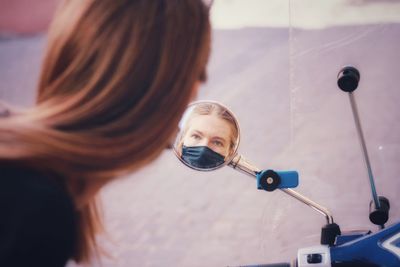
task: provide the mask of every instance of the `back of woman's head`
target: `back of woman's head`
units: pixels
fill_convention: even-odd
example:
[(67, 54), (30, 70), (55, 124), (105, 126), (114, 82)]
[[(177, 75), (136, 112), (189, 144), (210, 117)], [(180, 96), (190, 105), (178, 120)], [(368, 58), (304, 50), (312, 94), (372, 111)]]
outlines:
[[(97, 213), (87, 209), (91, 204), (91, 195), (113, 177), (139, 168), (157, 156), (168, 143), (192, 95), (192, 87), (198, 80), (203, 78), (209, 51), (210, 28), (207, 7), (199, 0), (66, 0), (56, 14), (48, 36), (48, 46), (45, 56), (38, 88), (37, 105), (28, 111), (9, 116), (0, 123), (0, 162), (25, 165), (62, 176), (78, 207), (82, 210), (81, 220), (87, 223), (94, 220), (89, 218)], [(79, 260), (87, 260), (90, 254), (90, 242), (94, 243), (94, 227), (86, 226), (92, 233), (81, 233), (81, 251), (74, 256)]]

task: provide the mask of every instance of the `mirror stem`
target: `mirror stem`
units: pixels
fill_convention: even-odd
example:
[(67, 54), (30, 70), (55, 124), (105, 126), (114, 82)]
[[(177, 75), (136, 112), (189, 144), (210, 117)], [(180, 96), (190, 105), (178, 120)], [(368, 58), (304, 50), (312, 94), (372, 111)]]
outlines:
[[(291, 189), (279, 189), (286, 193), (303, 203), (307, 205), (320, 213), (325, 216), (328, 224), (333, 223), (333, 218), (330, 212), (324, 207), (311, 200), (297, 192)], [(261, 171), (261, 170), (249, 162), (241, 155), (237, 154), (229, 164), (233, 168), (251, 176), (255, 178), (257, 173)]]
[(261, 171), (261, 170), (246, 160), (242, 155), (236, 154), (232, 161), (228, 165), (235, 169), (240, 171), (253, 177), (256, 178), (256, 174)]

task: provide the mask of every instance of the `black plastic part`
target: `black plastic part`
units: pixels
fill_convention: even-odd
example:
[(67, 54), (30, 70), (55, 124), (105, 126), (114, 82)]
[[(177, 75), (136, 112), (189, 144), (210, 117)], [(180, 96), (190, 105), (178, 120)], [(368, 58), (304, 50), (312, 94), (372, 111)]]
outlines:
[(360, 78), (360, 74), (358, 70), (352, 66), (348, 66), (341, 69), (338, 74), (338, 78), (337, 83), (339, 88), (343, 91), (348, 92), (352, 92), (357, 89)]
[(335, 242), (336, 237), (341, 234), (340, 228), (338, 224), (334, 223), (332, 223), (324, 226), (321, 230), (321, 244), (323, 245), (327, 245), (332, 246)]
[(321, 263), (322, 261), (322, 255), (320, 254), (308, 254), (307, 257), (307, 263), (312, 264)]
[(267, 191), (273, 191), (276, 189), (277, 189), (281, 182), (281, 178), (280, 178), (279, 174), (272, 170), (268, 170), (264, 172), (263, 172), (261, 177), (260, 178), (260, 184), (262, 188), (263, 189)]
[(369, 218), (372, 223), (376, 225), (380, 225), (380, 226), (384, 227), (384, 224), (388, 221), (389, 217), (390, 204), (388, 199), (382, 196), (379, 196), (378, 200), (379, 200), (380, 207), (381, 208), (377, 209), (376, 208), (373, 201), (370, 202), (370, 211)]

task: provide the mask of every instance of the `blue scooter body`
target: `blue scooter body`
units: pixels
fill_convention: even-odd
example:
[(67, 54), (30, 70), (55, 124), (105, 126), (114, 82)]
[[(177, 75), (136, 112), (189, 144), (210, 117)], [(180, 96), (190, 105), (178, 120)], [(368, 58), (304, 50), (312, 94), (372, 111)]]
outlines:
[(400, 265), (400, 221), (390, 226), (375, 233), (370, 234), (366, 234), (360, 237), (341, 243), (341, 240), (349, 237), (345, 235), (337, 237), (337, 243), (339, 244), (330, 248), (332, 266), (340, 266), (340, 263), (348, 263), (353, 265), (346, 265), (349, 266), (362, 266), (399, 267)]

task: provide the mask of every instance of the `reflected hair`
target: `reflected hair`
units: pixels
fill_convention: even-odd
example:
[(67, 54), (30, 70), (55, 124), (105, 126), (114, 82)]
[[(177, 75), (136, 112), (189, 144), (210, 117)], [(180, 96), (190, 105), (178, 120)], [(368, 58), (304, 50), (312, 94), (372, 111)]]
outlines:
[(35, 106), (17, 114), (0, 118), (0, 164), (9, 164), (37, 169), (50, 177), (55, 177), (65, 185), (75, 204), (78, 223), (77, 243), (73, 257), (76, 262), (89, 262), (99, 251), (95, 236), (102, 228), (95, 196), (99, 189), (114, 178), (131, 172), (148, 163), (161, 153), (175, 132), (180, 118), (191, 98), (193, 85), (199, 80), (205, 80), (205, 68), (209, 54), (210, 36), (209, 11), (201, 0), (67, 0), (60, 7), (51, 26), (48, 36), (48, 45), (42, 67)]

